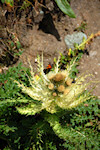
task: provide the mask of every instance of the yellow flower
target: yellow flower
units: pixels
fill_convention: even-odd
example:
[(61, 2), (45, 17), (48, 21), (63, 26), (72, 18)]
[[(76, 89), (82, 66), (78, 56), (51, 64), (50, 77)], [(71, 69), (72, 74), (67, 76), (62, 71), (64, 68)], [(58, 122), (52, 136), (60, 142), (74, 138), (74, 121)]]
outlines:
[(71, 54), (71, 50), (72, 52), (71, 47), (68, 52), (68, 56), (72, 55)]
[(40, 77), (36, 74), (35, 76), (36, 80), (39, 80)]

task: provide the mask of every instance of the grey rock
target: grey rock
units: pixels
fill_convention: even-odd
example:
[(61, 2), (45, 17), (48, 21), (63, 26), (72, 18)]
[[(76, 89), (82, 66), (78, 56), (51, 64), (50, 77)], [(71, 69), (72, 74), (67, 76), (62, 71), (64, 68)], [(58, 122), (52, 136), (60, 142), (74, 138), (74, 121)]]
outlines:
[(84, 37), (86, 40), (87, 38), (86, 34), (82, 33), (84, 32), (74, 32), (73, 34), (69, 35), (69, 34), (65, 36), (65, 42), (69, 50), (70, 47), (73, 51), (74, 49), (74, 44), (76, 43), (80, 45), (82, 42)]

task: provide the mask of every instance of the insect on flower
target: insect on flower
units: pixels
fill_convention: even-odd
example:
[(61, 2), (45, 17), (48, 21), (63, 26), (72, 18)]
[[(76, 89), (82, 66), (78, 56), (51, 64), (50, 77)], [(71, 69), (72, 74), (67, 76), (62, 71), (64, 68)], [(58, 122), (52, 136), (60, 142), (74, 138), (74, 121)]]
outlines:
[(46, 68), (45, 70), (44, 68), (44, 73), (46, 74), (50, 72), (52, 68), (53, 65), (52, 65), (49, 63)]

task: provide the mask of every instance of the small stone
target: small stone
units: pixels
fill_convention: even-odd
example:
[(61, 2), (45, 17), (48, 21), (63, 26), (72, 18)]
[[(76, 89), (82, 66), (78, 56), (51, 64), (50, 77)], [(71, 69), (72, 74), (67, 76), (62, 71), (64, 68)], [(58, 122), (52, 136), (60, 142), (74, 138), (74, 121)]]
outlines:
[(98, 73), (99, 72), (95, 72), (96, 76)]
[(43, 14), (45, 13), (41, 10), (40, 9), (40, 14), (44, 15)]
[(35, 63), (37, 63), (37, 58), (35, 58)]

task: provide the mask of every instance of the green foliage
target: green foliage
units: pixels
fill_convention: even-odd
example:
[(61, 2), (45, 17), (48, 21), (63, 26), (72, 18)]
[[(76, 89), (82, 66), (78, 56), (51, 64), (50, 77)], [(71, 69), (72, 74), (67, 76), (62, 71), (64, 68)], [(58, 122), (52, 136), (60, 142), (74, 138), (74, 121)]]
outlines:
[[(99, 127), (98, 129), (99, 123), (99, 108), (100, 102), (98, 99), (93, 100), (91, 99), (85, 103), (79, 107), (75, 108), (74, 110), (68, 111), (61, 111), (63, 112), (56, 114), (58, 115), (52, 114), (54, 115), (47, 114), (46, 116), (45, 112), (42, 112), (41, 115), (36, 115), (35, 117), (29, 116), (23, 116), (19, 114), (11, 109), (8, 109), (8, 110), (4, 113), (9, 115), (4, 115), (5, 119), (7, 119), (6, 124), (10, 124), (10, 127), (14, 127), (14, 132), (8, 132), (7, 135), (9, 136), (5, 136), (11, 146), (11, 148), (15, 150), (35, 148), (34, 149), (38, 150), (42, 149), (43, 150), (48, 150), (46, 149), (54, 150), (58, 149), (59, 150), (67, 149), (72, 150), (76, 149), (83, 150), (88, 149), (92, 149), (96, 150), (99, 149)], [(8, 114), (7, 111), (9, 110), (9, 113), (13, 114), (13, 116)], [(4, 136), (4, 132), (3, 131), (0, 135)], [(86, 124), (88, 123), (92, 124), (90, 125)], [(49, 125), (50, 122), (50, 127)]]
[[(16, 67), (10, 67), (8, 71), (4, 74), (0, 74), (0, 139), (4, 138), (5, 139), (10, 142), (9, 135), (14, 133), (18, 128), (16, 125), (17, 123), (16, 121), (12, 119), (12, 118), (15, 113), (15, 111), (13, 111), (13, 109), (15, 106), (25, 102), (27, 103), (27, 101), (24, 101), (24, 98), (23, 94), (21, 94), (20, 90), (17, 85), (13, 82), (12, 82), (11, 78), (14, 78), (18, 80), (21, 79), (27, 84), (28, 84), (27, 78), (26, 75), (26, 71), (28, 75), (29, 73), (29, 69), (28, 69), (24, 67), (23, 68), (21, 63)], [(19, 99), (18, 100), (19, 94), (22, 98), (23, 96), (23, 101), (21, 102), (20, 100), (20, 102), (18, 101)], [(6, 147), (5, 149), (7, 149)], [(16, 119), (17, 121), (17, 118)], [(13, 137), (12, 138), (13, 140)]]
[(0, 124), (0, 132), (7, 136), (8, 134), (9, 136), (9, 132), (16, 132), (14, 131), (18, 128), (11, 126), (13, 127), (11, 127), (6, 124), (5, 125), (4, 122), (5, 121), (5, 124), (6, 122), (7, 121), (3, 120), (1, 120), (2, 122)]
[(12, 32), (7, 29), (7, 32), (9, 36), (6, 38), (1, 38), (0, 40), (0, 44), (3, 45), (4, 45), (3, 48), (3, 53), (1, 55), (1, 62), (4, 64), (10, 65), (11, 64), (15, 61), (16, 62), (19, 56), (23, 53), (23, 49), (21, 44), (16, 34)]
[(24, 10), (30, 6), (30, 3), (27, 3), (29, 2), (24, 0), (20, 9), (20, 10)]
[(26, 73), (29, 74), (30, 74), (29, 71), (30, 70), (24, 67), (23, 68), (21, 63), (18, 63), (20, 64), (16, 67), (10, 67), (8, 71), (4, 74), (0, 74), (0, 99), (5, 99), (14, 98), (18, 97), (20, 90), (16, 84), (17, 83), (12, 82), (11, 78), (18, 80), (21, 79), (25, 82), (25, 86), (28, 82), (27, 77), (26, 78)]
[[(76, 74), (79, 72), (77, 68), (78, 64), (78, 60), (80, 59), (83, 54), (84, 53), (79, 53), (77, 56), (77, 58), (74, 57), (74, 55), (72, 59), (71, 57), (67, 55), (63, 55), (61, 52), (60, 57), (60, 64), (59, 65), (61, 69), (65, 69), (69, 62), (71, 66), (73, 64), (72, 68), (71, 69), (70, 76), (69, 74), (70, 78), (75, 79), (76, 78)], [(73, 65), (74, 60), (75, 62)]]
[[(74, 108), (70, 110), (59, 108), (57, 112), (52, 114), (44, 109), (40, 112), (39, 107), (38, 108), (39, 113), (32, 114), (32, 110), (34, 112), (33, 104), (35, 102), (36, 109), (38, 102), (32, 98), (31, 98), (25, 94), (23, 94), (21, 90), (17, 85), (12, 79), (17, 80), (21, 84), (23, 83), (24, 87), (30, 88), (32, 84), (31, 85), (30, 79), (33, 72), (20, 64), (16, 67), (12, 67), (4, 74), (0, 74), (0, 111), (0, 140), (7, 141), (8, 144), (3, 147), (0, 147), (2, 149), (10, 149), (19, 150), (23, 149), (28, 150), (30, 149), (35, 150), (61, 150), (66, 149), (73, 150), (77, 149), (78, 150), (92, 149), (96, 150), (99, 149), (99, 129), (100, 131), (99, 122), (99, 112), (100, 100), (92, 98), (79, 106)], [(69, 74), (76, 71), (74, 67), (70, 67), (76, 60), (75, 59), (70, 62), (70, 64), (66, 63)], [(26, 113), (29, 115), (24, 115), (24, 113), (19, 111), (18, 108), (24, 108), (31, 111)], [(33, 83), (35, 82), (40, 84), (39, 76), (35, 76), (36, 81), (31, 80)], [(58, 64), (62, 64), (57, 62), (55, 67), (56, 67), (56, 72)], [(40, 80), (43, 80), (42, 75)], [(82, 94), (84, 95), (89, 92), (87, 92)], [(43, 88), (45, 88), (43, 82)], [(42, 71), (43, 76), (45, 76)], [(41, 69), (41, 64), (40, 67)]]
[(72, 18), (75, 18), (76, 17), (68, 2), (67, 0), (55, 0), (55, 1), (60, 9), (61, 9), (62, 12)]
[[(69, 112), (68, 111), (63, 113), (61, 114), (60, 121), (58, 117), (59, 116), (53, 115), (49, 115), (47, 119), (54, 131), (62, 140), (63, 138), (65, 142), (66, 141), (63, 145), (65, 148), (70, 149), (76, 149), (80, 150), (91, 149), (99, 149), (99, 138), (98, 140), (99, 134), (99, 127), (98, 129), (99, 123), (99, 106), (100, 102), (97, 98), (97, 100), (93, 100), (91, 99), (85, 104), (79, 107), (76, 107), (73, 111)], [(65, 113), (65, 115), (63, 114)]]
[[(75, 18), (76, 17), (68, 2), (67, 0), (55, 0), (55, 1), (60, 9), (61, 9), (62, 12), (72, 18)], [(28, 0), (24, 0), (20, 9), (21, 10), (26, 8), (30, 6), (31, 4), (32, 6), (32, 7), (36, 9), (35, 6), (36, 5), (32, 3)], [(15, 6), (14, 5), (14, 0), (1, 0), (1, 2), (6, 4), (11, 7)], [(38, 2), (39, 3), (38, 1), (34, 0), (35, 4), (36, 3)]]
[(9, 52), (15, 57), (16, 56), (20, 56), (23, 52), (22, 46), (20, 42), (15, 33), (10, 33), (11, 35), (10, 40), (5, 41), (5, 44)]
[(5, 3), (10, 6), (13, 7), (14, 3), (14, 0), (1, 0), (2, 3)]
[(4, 1), (6, 0), (1, 0), (2, 3), (6, 2)]
[(2, 150), (12, 150), (8, 147), (6, 147)]
[[(68, 128), (71, 128), (72, 132), (74, 132), (74, 134), (72, 136), (72, 141), (71, 138), (67, 139), (67, 140), (64, 144), (65, 147), (74, 150), (75, 148), (78, 149), (95, 149), (95, 150), (99, 149), (99, 131), (99, 110), (100, 100), (96, 99), (95, 100), (91, 99), (92, 100), (87, 101), (87, 103), (85, 103), (80, 107), (75, 108), (74, 113), (72, 114), (70, 114), (70, 121), (68, 125)], [(63, 115), (64, 120), (66, 118), (66, 116), (64, 117)], [(74, 135), (75, 133), (75, 137)], [(78, 140), (79, 139), (81, 140)]]
[(81, 25), (78, 27), (73, 30), (80, 32), (78, 31), (84, 32), (86, 29), (87, 25), (86, 21), (81, 22)]

